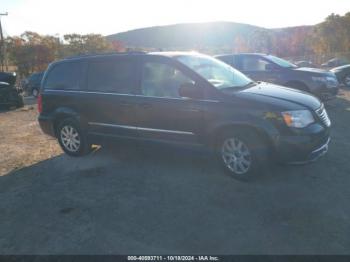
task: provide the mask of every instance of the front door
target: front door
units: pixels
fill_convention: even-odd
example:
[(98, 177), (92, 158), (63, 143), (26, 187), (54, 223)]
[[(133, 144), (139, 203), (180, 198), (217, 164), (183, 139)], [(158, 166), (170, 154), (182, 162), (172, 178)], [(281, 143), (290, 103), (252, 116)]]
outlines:
[(203, 112), (206, 105), (205, 101), (198, 99), (193, 99), (179, 96), (179, 88), (184, 84), (192, 84), (194, 88), (198, 88), (197, 92), (201, 93), (200, 87), (196, 85), (195, 80), (174, 64), (166, 59), (158, 57), (146, 57), (142, 64), (142, 75), (139, 99), (137, 103), (136, 112), (137, 124), (139, 133), (142, 138), (162, 140), (172, 140), (192, 143), (197, 142), (198, 136), (203, 126)]
[(281, 76), (280, 75), (280, 70), (278, 69), (276, 64), (274, 64), (267, 60), (261, 57), (252, 55), (249, 55), (245, 56), (241, 56), (240, 59), (240, 71), (241, 71), (246, 75), (252, 79), (256, 81), (260, 81), (272, 83), (280, 83)]

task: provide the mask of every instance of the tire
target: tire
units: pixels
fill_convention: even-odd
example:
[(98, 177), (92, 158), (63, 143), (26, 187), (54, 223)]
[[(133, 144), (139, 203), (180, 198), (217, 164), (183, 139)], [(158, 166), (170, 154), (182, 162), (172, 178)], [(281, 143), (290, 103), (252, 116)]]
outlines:
[(16, 105), (17, 108), (22, 108), (24, 105), (24, 101), (22, 96), (20, 95), (19, 94), (18, 99)]
[(38, 97), (39, 91), (37, 88), (33, 88), (32, 90), (32, 94), (36, 99)]
[(224, 133), (217, 144), (217, 152), (219, 160), (226, 173), (236, 179), (246, 181), (253, 179), (259, 174), (263, 173), (265, 169), (264, 166), (268, 160), (267, 155), (268, 152), (267, 147), (261, 140), (256, 133), (249, 130), (232, 130)]
[(92, 145), (88, 141), (85, 134), (81, 129), (77, 121), (73, 119), (69, 118), (61, 121), (58, 125), (56, 132), (58, 141), (63, 151), (67, 154), (74, 157), (81, 156), (88, 154), (92, 149)]
[(350, 87), (350, 74), (349, 74), (345, 76), (343, 82), (346, 87)]

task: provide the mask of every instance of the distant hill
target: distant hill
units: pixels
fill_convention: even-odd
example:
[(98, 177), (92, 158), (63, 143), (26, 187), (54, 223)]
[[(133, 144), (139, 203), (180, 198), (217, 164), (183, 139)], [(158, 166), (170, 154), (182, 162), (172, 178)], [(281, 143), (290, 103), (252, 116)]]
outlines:
[(131, 47), (156, 48), (172, 49), (177, 48), (189, 48), (206, 47), (231, 46), (234, 38), (237, 35), (241, 35), (250, 34), (257, 30), (269, 31), (267, 29), (246, 24), (230, 22), (212, 22), (210, 23), (190, 23), (151, 27), (138, 29), (120, 33), (114, 34), (107, 36), (107, 39), (111, 41), (116, 40), (122, 41), (126, 46)]

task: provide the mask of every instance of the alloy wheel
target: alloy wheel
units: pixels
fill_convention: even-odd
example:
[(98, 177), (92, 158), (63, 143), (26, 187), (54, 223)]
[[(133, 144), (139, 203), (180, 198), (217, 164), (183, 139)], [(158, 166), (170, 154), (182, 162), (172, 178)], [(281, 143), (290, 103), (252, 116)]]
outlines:
[(244, 142), (236, 138), (228, 138), (223, 142), (221, 152), (222, 158), (227, 168), (234, 173), (239, 175), (243, 175), (248, 172), (251, 166), (252, 162), (252, 157), (250, 151)]
[(66, 125), (61, 129), (60, 134), (61, 141), (63, 145), (68, 151), (73, 152), (77, 152), (80, 148), (81, 141), (80, 136), (77, 130), (73, 127), (69, 125)]

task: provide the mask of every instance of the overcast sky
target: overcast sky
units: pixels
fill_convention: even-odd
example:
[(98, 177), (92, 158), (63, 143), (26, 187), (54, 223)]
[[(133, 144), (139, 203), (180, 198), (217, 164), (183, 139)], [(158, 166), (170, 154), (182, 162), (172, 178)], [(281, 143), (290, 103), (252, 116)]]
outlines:
[(312, 25), (320, 22), (331, 13), (336, 13), (342, 15), (350, 11), (350, 0), (247, 0), (238, 1), (234, 0), (116, 0), (95, 0), (91, 1), (85, 0), (0, 0), (0, 13), (8, 11), (9, 16), (1, 18), (6, 35), (17, 35), (27, 30), (34, 31), (44, 34), (57, 34), (62, 35), (68, 33), (98, 33), (106, 35), (138, 28), (159, 25), (190, 22), (230, 21), (250, 24), (268, 28), (273, 28), (302, 25)]

